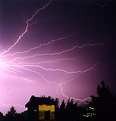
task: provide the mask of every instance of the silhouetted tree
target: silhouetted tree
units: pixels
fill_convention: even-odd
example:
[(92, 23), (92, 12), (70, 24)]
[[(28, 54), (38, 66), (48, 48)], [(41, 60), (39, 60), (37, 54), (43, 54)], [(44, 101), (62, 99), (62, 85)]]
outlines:
[(10, 115), (15, 116), (16, 114), (16, 110), (14, 106), (13, 105), (10, 109), (10, 111), (8, 111), (7, 115)]
[(104, 98), (108, 98), (109, 96), (109, 99), (112, 95), (112, 94), (108, 86), (105, 85), (104, 81), (102, 81), (97, 87), (97, 93), (99, 97)]
[(56, 108), (59, 108), (59, 99), (57, 98), (55, 98), (55, 104)]
[(77, 101), (75, 104), (73, 99), (70, 100), (69, 98), (68, 101), (66, 105), (66, 107), (65, 111), (66, 109), (65, 113), (65, 117), (66, 121), (71, 121), (79, 119), (79, 107), (77, 107)]
[(2, 112), (0, 112), (0, 121), (4, 121), (4, 117)]
[(65, 109), (65, 104), (64, 100), (63, 100), (60, 106), (60, 108), (63, 112)]
[(16, 110), (14, 106), (12, 106), (6, 115), (5, 118), (7, 121), (15, 121), (16, 118), (15, 117), (17, 113), (16, 114)]
[(115, 101), (116, 101), (113, 94), (108, 87), (108, 85), (107, 87), (103, 81), (97, 86), (97, 91), (98, 97), (93, 96), (93, 95), (91, 96), (92, 100), (90, 104), (90, 105), (94, 107), (96, 111), (96, 119), (98, 120), (102, 120), (106, 121), (111, 120), (109, 121), (113, 120), (111, 121), (115, 120), (112, 118), (115, 118), (114, 113), (116, 108), (116, 104)]

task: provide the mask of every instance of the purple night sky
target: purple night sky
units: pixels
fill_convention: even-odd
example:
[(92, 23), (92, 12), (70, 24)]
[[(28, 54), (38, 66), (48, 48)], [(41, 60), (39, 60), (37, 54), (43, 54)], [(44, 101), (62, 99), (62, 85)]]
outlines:
[(83, 100), (93, 94), (96, 95), (96, 90), (97, 84), (104, 80), (114, 93), (116, 92), (116, 84), (115, 80), (116, 64), (115, 65), (116, 59), (115, 55), (116, 49), (116, 41), (115, 43), (116, 35), (116, 2), (109, 0), (95, 0), (91, 1), (87, 0), (43, 0), (0, 0), (0, 111), (6, 113), (12, 105), (16, 107), (17, 112), (24, 111), (25, 109), (25, 105), (29, 99), (32, 95), (39, 96), (51, 96), (55, 98), (57, 97), (61, 100), (63, 99), (68, 100), (66, 99), (70, 97), (79, 100)]

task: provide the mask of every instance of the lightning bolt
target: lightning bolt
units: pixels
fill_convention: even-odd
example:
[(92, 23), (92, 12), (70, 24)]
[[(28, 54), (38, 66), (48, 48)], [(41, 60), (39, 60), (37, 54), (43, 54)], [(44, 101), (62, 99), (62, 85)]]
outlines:
[(61, 95), (65, 97), (67, 99), (71, 99), (81, 102), (85, 102), (92, 99), (90, 98), (92, 97), (87, 97), (83, 99), (76, 98), (71, 96), (66, 95), (63, 90), (63, 85), (69, 83), (67, 82), (72, 82), (73, 80), (73, 79), (66, 81), (65, 81), (58, 84), (57, 93), (59, 88), (60, 90)]
[[(12, 45), (7, 49), (3, 51), (0, 55), (0, 66), (1, 70), (5, 70), (4, 71), (9, 73), (15, 78), (17, 77), (25, 81), (25, 82), (34, 83), (29, 77), (19, 77), (17, 74), (25, 72), (25, 71), (30, 73), (33, 74), (37, 75), (37, 77), (42, 78), (40, 79), (46, 83), (46, 84), (50, 84), (54, 85), (60, 90), (60, 94), (64, 97), (68, 99), (69, 97), (69, 96), (65, 94), (63, 89), (64, 85), (68, 83), (73, 81), (73, 79), (69, 80), (70, 81), (57, 82), (47, 79), (47, 78), (44, 74), (45, 72), (56, 73), (61, 73), (70, 76), (87, 73), (87, 72), (95, 70), (95, 67), (100, 63), (97, 63), (97, 62), (82, 70), (76, 70), (76, 71), (64, 69), (62, 66), (62, 68), (56, 67), (58, 68), (50, 68), (44, 65), (53, 65), (57, 63), (66, 62), (68, 61), (73, 62), (75, 59), (71, 57), (72, 58), (63, 58), (43, 60), (41, 62), (38, 58), (38, 62), (30, 62), (29, 58), (30, 59), (36, 59), (36, 57), (44, 57), (42, 58), (49, 56), (51, 57), (66, 54), (64, 53), (69, 54), (67, 53), (72, 52), (76, 49), (80, 49), (88, 47), (94, 47), (103, 46), (103, 43), (88, 43), (80, 45), (76, 45), (67, 49), (65, 49), (61, 51), (49, 53), (43, 53), (31, 54), (31, 53), (32, 51), (41, 49), (43, 47), (47, 47), (52, 44), (57, 42), (65, 40), (74, 35), (74, 33), (69, 35), (57, 38), (44, 43), (42, 43), (37, 46), (32, 47), (27, 50), (11, 53), (10, 52), (22, 39), (28, 31), (30, 26), (34, 25), (32, 24), (30, 24), (38, 13), (46, 8), (51, 4), (52, 0), (50, 0), (47, 4), (40, 8), (35, 11), (35, 12), (30, 18), (26, 20), (26, 23), (24, 31), (18, 37), (14, 44)], [(78, 101), (85, 101), (89, 99), (91, 98), (89, 97), (88, 97), (84, 99), (79, 99), (75, 97), (71, 97), (70, 95), (70, 99), (71, 98)], [(20, 54), (30, 54), (29, 56), (23, 56), (25, 57), (20, 56)], [(23, 61), (26, 60), (27, 60), (28, 58), (28, 62)], [(7, 57), (11, 57), (10, 59)], [(15, 75), (17, 76), (15, 77), (14, 75)], [(35, 22), (34, 24), (36, 24)], [(42, 73), (41, 71), (42, 69)]]
[[(70, 48), (71, 49), (67, 49), (59, 52), (53, 53), (49, 53), (39, 54), (35, 54), (30, 56), (24, 57), (17, 57), (14, 59), (9, 62), (13, 61), (20, 60), (21, 60), (33, 58), (39, 56), (54, 56), (63, 54), (67, 52), (71, 52), (73, 50), (77, 48), (81, 49), (81, 48), (89, 46), (93, 47), (96, 46), (100, 46), (104, 44), (102, 43), (97, 43), (95, 44), (84, 44), (80, 46), (78, 45), (75, 46)], [(28, 51), (18, 52), (17, 52), (13, 54), (11, 54), (12, 56), (16, 54), (17, 53), (27, 53), (34, 49), (37, 49), (43, 45), (50, 45), (48, 43), (49, 43), (53, 42), (53, 40), (49, 42), (45, 44), (40, 44), (42, 45), (29, 49)], [(56, 40), (54, 40), (54, 41), (61, 40), (61, 38), (60, 38)], [(63, 37), (62, 39), (64, 39)], [(8, 54), (8, 56), (9, 56), (9, 55)]]
[(88, 100), (91, 100), (91, 98), (89, 97), (82, 99), (76, 98), (71, 96), (71, 97), (66, 95), (63, 91), (63, 87), (62, 84), (59, 84), (58, 86), (60, 89), (61, 96), (62, 94), (66, 99), (70, 99), (69, 98), (77, 101), (84, 102)]
[(26, 20), (26, 26), (24, 31), (18, 38), (14, 44), (12, 45), (6, 50), (0, 54), (1, 55), (3, 55), (10, 51), (11, 49), (15, 47), (24, 36), (27, 32), (29, 27), (29, 24), (39, 12), (43, 10), (51, 4), (52, 0), (50, 0), (47, 4), (40, 8), (36, 11), (35, 12), (30, 18)]

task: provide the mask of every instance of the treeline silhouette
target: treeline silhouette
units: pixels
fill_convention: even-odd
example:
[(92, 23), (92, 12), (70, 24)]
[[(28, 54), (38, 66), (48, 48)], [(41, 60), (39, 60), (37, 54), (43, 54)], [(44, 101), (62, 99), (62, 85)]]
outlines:
[[(55, 121), (116, 121), (116, 97), (111, 91), (108, 86), (107, 87), (103, 81), (97, 86), (97, 96), (92, 95), (91, 97), (91, 101), (87, 101), (85, 106), (79, 106), (78, 102), (74, 102), (74, 100), (72, 99), (68, 99), (68, 101), (66, 102), (63, 100), (59, 106), (59, 100), (58, 98), (54, 99), (53, 98), (49, 96), (50, 97), (39, 97), (44, 99), (45, 98), (49, 100), (51, 100), (55, 102)], [(0, 121), (38, 121), (40, 120), (36, 117), (34, 117), (30, 119), (30, 115), (32, 115), (28, 113), (28, 110), (25, 111), (20, 113), (17, 113), (15, 107), (12, 106), (9, 111), (8, 111), (6, 115), (2, 115), (4, 114), (0, 112)], [(31, 100), (33, 97), (32, 95), (32, 97)]]

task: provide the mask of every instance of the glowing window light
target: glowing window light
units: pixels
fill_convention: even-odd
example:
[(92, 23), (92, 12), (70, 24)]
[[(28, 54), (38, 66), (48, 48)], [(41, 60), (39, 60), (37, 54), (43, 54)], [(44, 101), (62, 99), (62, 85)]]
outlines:
[(55, 119), (55, 105), (47, 105), (43, 104), (45, 105), (40, 105), (38, 106), (39, 114), (39, 118), (40, 120), (44, 120), (45, 118), (45, 112), (48, 111), (49, 111), (50, 115), (50, 119)]

